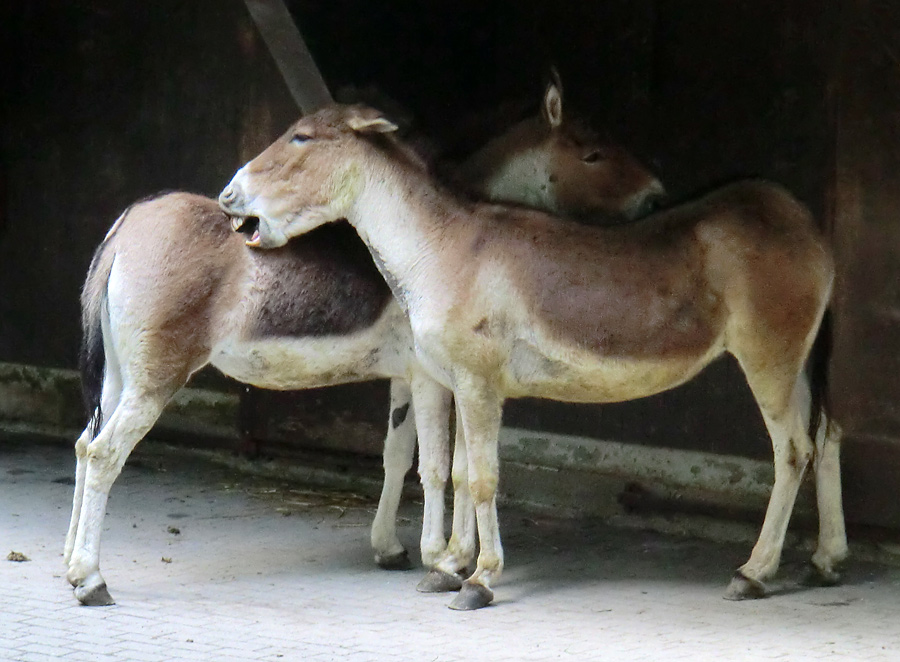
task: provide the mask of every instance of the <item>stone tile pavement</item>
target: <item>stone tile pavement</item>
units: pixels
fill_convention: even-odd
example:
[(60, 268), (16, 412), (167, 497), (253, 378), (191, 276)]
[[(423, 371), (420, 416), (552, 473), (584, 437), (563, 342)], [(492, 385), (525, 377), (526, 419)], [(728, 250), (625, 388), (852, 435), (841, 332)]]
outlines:
[[(104, 608), (78, 607), (64, 578), (61, 550), (68, 519), (73, 460), (70, 448), (0, 438), (0, 660), (14, 662), (54, 660), (95, 662), (238, 661), (497, 661), (590, 660), (617, 661), (792, 660), (900, 660), (900, 569), (872, 563), (852, 563), (843, 587), (800, 589), (803, 556), (790, 552), (775, 594), (765, 601), (733, 603), (720, 599), (731, 572), (749, 552), (749, 547), (610, 528), (599, 522), (537, 518), (508, 509), (502, 511), (508, 569), (496, 587), (496, 605), (476, 613), (448, 611), (449, 595), (420, 595), (414, 590), (422, 571), (384, 572), (369, 559), (368, 528), (375, 505), (369, 500), (243, 476), (204, 462), (140, 449), (112, 490), (101, 565), (117, 605)], [(416, 504), (406, 504), (402, 536), (414, 548), (419, 524)], [(10, 550), (28, 555), (30, 562), (7, 562)]]

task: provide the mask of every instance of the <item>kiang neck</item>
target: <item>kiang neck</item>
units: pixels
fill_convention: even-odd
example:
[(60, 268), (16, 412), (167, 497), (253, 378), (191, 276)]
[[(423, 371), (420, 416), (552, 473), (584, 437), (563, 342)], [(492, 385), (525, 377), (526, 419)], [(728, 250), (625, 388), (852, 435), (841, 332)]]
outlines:
[(363, 188), (347, 217), (368, 247), (377, 266), (398, 300), (408, 313), (416, 301), (429, 297), (430, 288), (439, 287), (442, 276), (447, 270), (441, 268), (442, 256), (447, 254), (447, 244), (453, 241), (452, 223), (448, 222), (460, 205), (451, 195), (436, 188), (427, 175), (411, 166), (396, 163), (380, 155), (380, 159), (367, 165)]

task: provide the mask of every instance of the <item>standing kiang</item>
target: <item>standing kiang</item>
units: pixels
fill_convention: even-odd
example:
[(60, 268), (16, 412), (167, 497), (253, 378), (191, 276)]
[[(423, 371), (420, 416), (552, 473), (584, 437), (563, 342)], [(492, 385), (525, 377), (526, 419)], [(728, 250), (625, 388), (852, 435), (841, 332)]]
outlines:
[[(821, 383), (810, 383), (803, 374), (831, 296), (835, 268), (830, 250), (806, 208), (780, 186), (759, 180), (730, 184), (697, 200), (615, 228), (586, 227), (523, 208), (471, 203), (436, 185), (411, 152), (392, 135), (397, 127), (376, 110), (365, 106), (330, 107), (295, 123), (282, 137), (238, 171), (219, 199), (224, 210), (235, 217), (259, 219), (250, 245), (270, 250), (342, 218), (356, 229), (410, 322), (417, 358), (431, 377), (453, 392), (464, 435), (466, 478), (475, 508), (480, 549), (476, 568), (450, 606), (461, 609), (483, 608), (494, 599), (491, 587), (504, 569), (496, 502), (499, 475), (498, 440), (503, 400), (510, 397), (533, 396), (573, 402), (616, 402), (643, 397), (677, 387), (727, 351), (738, 360), (761, 412), (774, 448), (775, 480), (761, 533), (748, 561), (737, 570), (725, 597), (740, 599), (765, 595), (765, 581), (776, 573), (792, 508), (806, 467), (814, 457), (821, 531), (812, 563), (825, 582), (832, 581), (847, 550), (840, 494), (839, 430), (822, 416)], [(452, 540), (432, 571), (454, 577), (472, 561), (475, 546), (455, 547)]]

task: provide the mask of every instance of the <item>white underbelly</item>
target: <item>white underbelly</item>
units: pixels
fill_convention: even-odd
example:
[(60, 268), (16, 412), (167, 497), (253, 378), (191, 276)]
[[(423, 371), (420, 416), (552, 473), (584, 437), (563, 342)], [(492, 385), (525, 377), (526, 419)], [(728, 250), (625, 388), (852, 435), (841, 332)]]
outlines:
[(618, 402), (645, 397), (679, 386), (692, 378), (722, 352), (722, 345), (717, 343), (702, 354), (668, 358), (623, 358), (598, 356), (585, 352), (554, 352), (553, 358), (522, 342), (517, 342), (509, 353), (504, 376), (504, 389), (508, 397), (538, 397), (570, 402)]
[(390, 305), (391, 310), (371, 327), (351, 334), (316, 337), (272, 337), (244, 339), (235, 335), (224, 338), (213, 347), (209, 362), (227, 375), (239, 381), (264, 388), (284, 390), (311, 388), (381, 378), (409, 377), (410, 362), (414, 359), (408, 324), (402, 314), (398, 317), (395, 313), (396, 307)]

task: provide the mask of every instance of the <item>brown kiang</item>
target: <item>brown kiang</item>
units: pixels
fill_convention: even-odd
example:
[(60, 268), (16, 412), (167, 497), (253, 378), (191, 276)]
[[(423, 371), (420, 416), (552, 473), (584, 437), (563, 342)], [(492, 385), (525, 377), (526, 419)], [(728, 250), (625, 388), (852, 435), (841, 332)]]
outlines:
[[(76, 442), (77, 467), (72, 516), (64, 550), (69, 578), (81, 603), (95, 605), (113, 602), (99, 568), (100, 537), (109, 491), (131, 451), (156, 421), (165, 405), (196, 370), (210, 363), (236, 379), (265, 388), (296, 389), (380, 378), (391, 378), (391, 413), (385, 445), (385, 484), (371, 532), (376, 561), (384, 567), (409, 567), (407, 553), (396, 534), (396, 516), (405, 474), (412, 465), (418, 432), (426, 509), (422, 535), (422, 560), (430, 567), (446, 547), (443, 526), (444, 493), (449, 471), (449, 393), (422, 371), (414, 355), (408, 322), (354, 231), (347, 225), (325, 228), (276, 251), (251, 251), (213, 199), (175, 192), (136, 203), (118, 219), (95, 254), (83, 291), (82, 306), (85, 338), (82, 362), (86, 396), (93, 419)], [(508, 166), (522, 156), (548, 164), (567, 162), (567, 176), (581, 176), (586, 205), (598, 204), (598, 211), (632, 210), (661, 193), (659, 182), (633, 158), (609, 142), (582, 143), (577, 151), (559, 149), (570, 129), (562, 119), (558, 88), (549, 86), (544, 104), (554, 103), (553, 121), (528, 122), (528, 130), (515, 129), (517, 137), (489, 147), (491, 167), (478, 174), (460, 175), (470, 189), (490, 196), (485, 179), (503, 172), (504, 194), (516, 200), (535, 187), (545, 186), (554, 207), (569, 203), (555, 201), (548, 179), (553, 165), (538, 172)], [(579, 174), (572, 161), (583, 151), (617, 150), (617, 161), (600, 169), (594, 161), (585, 161)], [(244, 218), (238, 225), (252, 236), (254, 223)], [(474, 532), (467, 528), (455, 537), (474, 540)], [(596, 198), (595, 186), (607, 192)], [(422, 166), (415, 154), (406, 156)], [(576, 184), (569, 185), (571, 201)]]
[[(764, 595), (764, 581), (776, 573), (790, 515), (805, 468), (814, 456), (820, 515), (819, 545), (811, 560), (824, 580), (833, 581), (847, 550), (840, 495), (838, 427), (818, 427), (815, 444), (807, 431), (811, 389), (803, 371), (831, 296), (834, 268), (830, 250), (806, 208), (780, 186), (759, 180), (732, 184), (684, 205), (617, 228), (584, 227), (535, 211), (464, 201), (436, 185), (393, 136), (394, 126), (376, 110), (361, 106), (330, 107), (300, 121), (237, 173), (219, 200), (229, 214), (260, 217), (260, 234), (252, 243), (269, 249), (341, 217), (355, 227), (409, 317), (419, 359), (433, 377), (453, 390), (468, 457), (468, 485), (476, 510), (480, 549), (476, 568), (451, 606), (463, 609), (483, 607), (494, 599), (490, 586), (502, 572), (503, 558), (497, 519), (498, 443), (502, 403), (506, 397), (533, 396), (580, 402), (614, 402), (650, 395), (682, 384), (726, 351), (737, 358), (764, 418), (774, 449), (775, 481), (762, 531), (749, 560), (738, 570), (725, 596), (732, 599)], [(436, 584), (463, 571), (475, 550), (453, 540), (436, 566)], [(812, 412), (817, 419), (821, 402), (815, 401)]]

